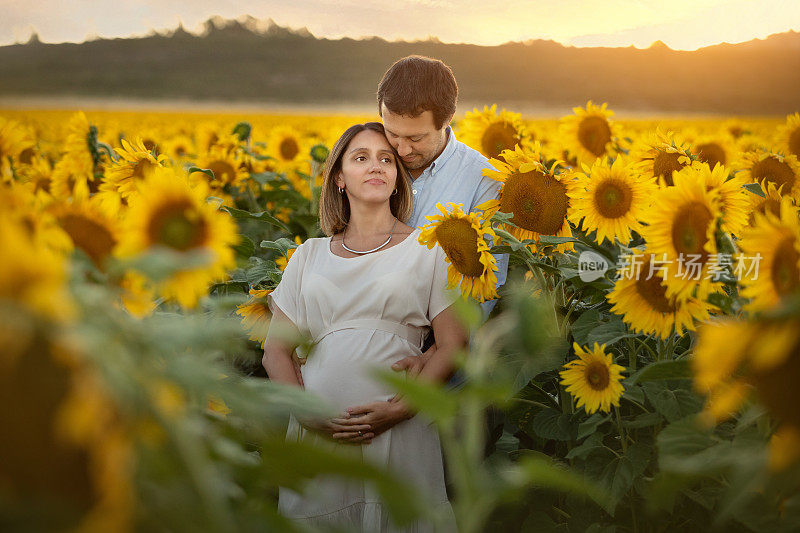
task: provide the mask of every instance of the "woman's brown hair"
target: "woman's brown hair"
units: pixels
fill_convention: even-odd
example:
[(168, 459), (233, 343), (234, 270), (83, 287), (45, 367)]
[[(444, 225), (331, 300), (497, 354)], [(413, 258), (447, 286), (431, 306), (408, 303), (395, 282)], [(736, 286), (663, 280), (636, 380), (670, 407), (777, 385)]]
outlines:
[[(384, 126), (378, 122), (368, 122), (349, 127), (335, 143), (325, 163), (319, 208), (320, 225), (325, 235), (332, 236), (343, 231), (349, 222), (350, 216), (350, 205), (346, 193), (339, 193), (336, 178), (342, 168), (342, 160), (347, 147), (355, 136), (362, 131), (369, 130), (377, 132), (385, 136)], [(410, 183), (410, 177), (394, 148), (390, 145), (394, 158), (397, 171), (397, 176), (395, 185), (397, 192), (390, 197), (390, 207), (392, 214), (404, 223), (410, 218), (413, 208), (413, 201)]]

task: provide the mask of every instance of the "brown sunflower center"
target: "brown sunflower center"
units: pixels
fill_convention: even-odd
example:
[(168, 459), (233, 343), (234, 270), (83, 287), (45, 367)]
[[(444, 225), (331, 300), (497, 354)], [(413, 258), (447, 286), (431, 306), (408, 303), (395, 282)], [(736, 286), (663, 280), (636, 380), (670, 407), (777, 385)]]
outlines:
[(666, 297), (666, 288), (662, 283), (662, 278), (656, 275), (649, 276), (649, 261), (642, 266), (641, 273), (636, 280), (636, 289), (639, 296), (647, 302), (654, 310), (663, 314), (673, 314), (676, 310), (676, 306), (674, 302)]
[(754, 224), (755, 220), (754, 213), (758, 212), (764, 214), (771, 213), (779, 218), (780, 214), (780, 202), (773, 198), (766, 198), (757, 205), (754, 209), (749, 218), (750, 224)]
[(789, 147), (789, 152), (796, 156), (796, 157), (800, 158), (800, 126), (790, 133), (788, 145)]
[(31, 164), (34, 153), (34, 149), (32, 147), (28, 147), (21, 152), (18, 158), (21, 163), (26, 164)]
[(777, 187), (783, 186), (782, 193), (788, 193), (793, 186), (796, 178), (792, 169), (787, 163), (773, 156), (769, 156), (754, 165), (751, 170), (752, 177), (758, 181), (765, 180), (773, 184)]
[(653, 172), (655, 177), (662, 176), (668, 186), (673, 186), (672, 172), (681, 170), (685, 165), (679, 161), (682, 154), (673, 152), (669, 152), (658, 150), (653, 162)]
[(287, 137), (282, 139), (279, 145), (279, 152), (282, 159), (287, 160), (292, 160), (296, 157), (299, 152), (299, 146), (297, 142), (293, 137)]
[(741, 126), (737, 125), (731, 125), (728, 129), (729, 133), (735, 138), (739, 138), (740, 137), (744, 134), (744, 130)]
[(611, 141), (611, 130), (609, 124), (604, 118), (596, 116), (588, 116), (581, 121), (578, 128), (578, 139), (582, 146), (589, 152), (598, 157), (604, 154), (606, 150), (606, 144)]
[(697, 152), (699, 160), (706, 163), (707, 163), (712, 170), (717, 163), (724, 165), (727, 163), (727, 158), (724, 149), (718, 144), (714, 142), (707, 143), (704, 143), (697, 146)]
[(133, 168), (132, 175), (135, 178), (139, 179), (143, 179), (148, 172), (155, 166), (150, 159), (145, 158), (137, 161)]
[(606, 390), (610, 382), (610, 373), (608, 367), (600, 361), (592, 361), (585, 366), (584, 373), (585, 380), (592, 389), (596, 391), (602, 391)]
[(154, 153), (157, 157), (158, 153), (157, 144), (154, 140), (150, 139), (143, 139), (143, 144), (147, 150), (148, 151)]
[(677, 252), (685, 255), (700, 255), (703, 263), (707, 254), (704, 247), (708, 239), (707, 234), (708, 229), (713, 220), (712, 214), (705, 204), (698, 202), (692, 202), (679, 209), (674, 216), (672, 227), (672, 242)]
[(798, 263), (800, 256), (797, 252), (794, 245), (795, 237), (789, 237), (782, 240), (776, 249), (775, 254), (771, 268), (771, 277), (774, 288), (777, 294), (781, 296), (794, 292), (800, 285), (800, 271), (798, 268)]
[(510, 124), (506, 122), (494, 122), (487, 127), (482, 137), (481, 142), (482, 151), (484, 155), (490, 158), (497, 158), (502, 151), (507, 149), (512, 150), (519, 141), (520, 137), (516, 129)]
[(476, 230), (471, 226), (470, 222), (464, 219), (446, 219), (436, 229), (436, 238), (452, 263), (461, 274), (470, 277), (478, 277), (484, 272), (484, 267), (480, 260), (477, 244), (478, 235)]
[(594, 198), (594, 203), (597, 210), (603, 217), (611, 219), (619, 218), (627, 214), (630, 210), (632, 198), (632, 193), (631, 189), (626, 183), (615, 180), (604, 180), (596, 187)]
[(525, 173), (515, 173), (508, 177), (504, 185), (500, 203), (502, 212), (513, 213), (512, 222), (523, 229), (546, 235), (555, 235), (563, 227), (568, 208), (568, 198), (566, 192), (566, 186), (554, 178), (539, 171), (535, 170)]
[(225, 183), (232, 183), (236, 175), (236, 169), (228, 162), (224, 160), (215, 160), (210, 163), (208, 168), (214, 173), (215, 180)]
[(101, 267), (103, 262), (111, 253), (116, 244), (116, 240), (109, 229), (101, 223), (79, 214), (69, 213), (58, 218), (59, 226), (68, 234), (75, 246), (85, 252), (97, 266)]
[(180, 251), (185, 251), (199, 246), (207, 240), (208, 227), (206, 222), (188, 201), (174, 201), (160, 206), (153, 215), (148, 226), (148, 235), (151, 243), (164, 245)]

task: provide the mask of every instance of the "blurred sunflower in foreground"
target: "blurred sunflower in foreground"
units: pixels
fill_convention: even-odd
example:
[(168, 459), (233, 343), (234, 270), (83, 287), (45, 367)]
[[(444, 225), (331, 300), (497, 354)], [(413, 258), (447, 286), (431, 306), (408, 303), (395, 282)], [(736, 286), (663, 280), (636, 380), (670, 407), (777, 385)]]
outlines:
[(158, 293), (186, 308), (194, 308), (201, 297), (208, 292), (208, 284), (227, 277), (227, 272), (235, 266), (234, 251), (230, 248), (239, 241), (236, 227), (230, 216), (206, 201), (209, 194), (208, 186), (201, 182), (192, 187), (184, 173), (176, 168), (156, 168), (154, 173), (145, 179), (138, 194), (132, 198), (126, 220), (126, 227), (121, 240), (119, 251), (121, 256), (130, 257), (160, 248), (179, 254), (194, 254), (188, 267), (177, 270), (166, 279), (158, 282)]
[(576, 186), (570, 193), (572, 209), (569, 219), (588, 233), (596, 231), (595, 241), (602, 244), (606, 239), (612, 242), (616, 239), (622, 244), (627, 245), (631, 239), (631, 231), (641, 233), (642, 227), (640, 223), (651, 202), (651, 196), (656, 188), (652, 179), (645, 179), (634, 173), (632, 168), (619, 157), (610, 166), (607, 159), (601, 157), (591, 167), (585, 166), (583, 173), (576, 173)]
[(497, 242), (497, 237), (488, 222), (483, 222), (477, 213), (464, 214), (460, 204), (449, 203), (447, 210), (440, 202), (437, 206), (442, 215), (426, 216), (431, 223), (423, 227), (419, 237), (419, 242), (431, 249), (438, 243), (444, 251), (449, 264), (447, 287), (453, 288), (460, 284), (461, 294), (468, 295), (480, 302), (498, 297), (495, 289), (497, 282), (495, 271), (499, 270), (494, 257), (489, 251), (490, 247), (486, 240), (487, 235)]
[(770, 442), (769, 466), (773, 470), (783, 470), (800, 460), (800, 401), (797, 384), (800, 379), (800, 324), (795, 317), (749, 321), (724, 320), (708, 324), (700, 328), (694, 356), (692, 360), (695, 388), (708, 398), (702, 417), (709, 425), (732, 417), (753, 393), (778, 421), (779, 425)]
[(49, 322), (4, 302), (0, 306), (0, 338), (4, 346), (0, 353), (0, 403), (15, 407), (0, 409), (0, 425), (9, 429), (0, 440), (0, 483), (4, 487), (0, 499), (3, 509), (3, 525), (11, 530), (26, 531), (81, 531), (94, 532), (131, 530), (134, 498), (132, 484), (133, 450), (129, 433), (122, 424), (114, 403), (90, 368)]
[(569, 362), (564, 365), (565, 370), (560, 372), (561, 384), (577, 401), (577, 408), (583, 407), (589, 415), (597, 411), (610, 412), (611, 406), (619, 406), (619, 401), (624, 391), (624, 387), (621, 383), (622, 377), (621, 373), (625, 371), (624, 367), (613, 363), (612, 355), (605, 350), (605, 344), (601, 345), (595, 343), (592, 349), (582, 347), (575, 342), (573, 346), (578, 359)]
[[(537, 240), (540, 235), (571, 237), (572, 233), (567, 217), (570, 209), (570, 193), (576, 189), (577, 185), (566, 173), (556, 173), (559, 162), (553, 162), (549, 168), (543, 163), (540, 144), (536, 141), (530, 150), (517, 146), (514, 151), (505, 151), (502, 155), (505, 161), (493, 159), (488, 162), (497, 170), (484, 169), (483, 174), (503, 184), (500, 190), (499, 199), (487, 201), (476, 207), (485, 212), (485, 219), (490, 219), (498, 211), (514, 215), (510, 220), (516, 227), (509, 227), (508, 231), (519, 240), (530, 239)], [(556, 245), (556, 251), (565, 251), (574, 249), (571, 242)]]
[(503, 150), (514, 150), (515, 146), (522, 145), (526, 142), (533, 140), (524, 123), (519, 113), (510, 112), (503, 109), (498, 115), (496, 104), (490, 108), (485, 105), (482, 112), (476, 108), (471, 112), (467, 112), (463, 120), (459, 121), (459, 137), (461, 141), (480, 152), (489, 159), (498, 158)]

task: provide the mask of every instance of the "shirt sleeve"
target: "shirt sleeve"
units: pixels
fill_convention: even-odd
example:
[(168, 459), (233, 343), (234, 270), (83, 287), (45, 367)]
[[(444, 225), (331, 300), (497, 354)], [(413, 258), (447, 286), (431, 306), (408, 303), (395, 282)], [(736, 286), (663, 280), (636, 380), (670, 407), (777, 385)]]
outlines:
[(299, 316), (299, 308), (302, 274), (304, 269), (307, 250), (309, 244), (304, 243), (297, 247), (288, 262), (278, 285), (267, 297), (269, 309), (274, 315), (276, 307), (282, 311), (296, 327), (300, 328), (302, 325), (298, 322)]
[(442, 248), (437, 244), (432, 251), (435, 255), (434, 260), (434, 265), (427, 317), (430, 322), (440, 313), (452, 305), (459, 298), (459, 293), (457, 289), (447, 289), (447, 281), (448, 277), (447, 273), (448, 265), (446, 261), (446, 256)]

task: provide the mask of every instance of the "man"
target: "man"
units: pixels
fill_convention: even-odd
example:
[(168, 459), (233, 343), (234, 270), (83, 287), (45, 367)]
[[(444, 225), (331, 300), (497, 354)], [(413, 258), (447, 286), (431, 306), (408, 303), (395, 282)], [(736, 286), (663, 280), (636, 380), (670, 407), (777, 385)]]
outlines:
[[(449, 124), (455, 114), (458, 91), (457, 83), (450, 68), (439, 60), (420, 56), (408, 56), (396, 62), (387, 70), (379, 84), (377, 95), (379, 111), (388, 141), (396, 150), (411, 174), (414, 209), (408, 224), (417, 227), (427, 224), (426, 216), (438, 214), (437, 203), (446, 204), (450, 202), (463, 205), (464, 213), (474, 211), (478, 205), (499, 195), (500, 183), (483, 175), (483, 169), (491, 168), (486, 157), (457, 140)], [(397, 407), (394, 401), (372, 403), (347, 409), (349, 414), (372, 426), (371, 432), (376, 436), (413, 415)], [(407, 370), (409, 375), (417, 375), (428, 360), (433, 339), (431, 335), (421, 356), (409, 356), (393, 364), (393, 370), (400, 371)], [(498, 288), (505, 282), (508, 265), (508, 254), (497, 255), (497, 270)], [(497, 300), (490, 300), (481, 305), (485, 321)], [(458, 382), (462, 377), (456, 376), (450, 383)]]

